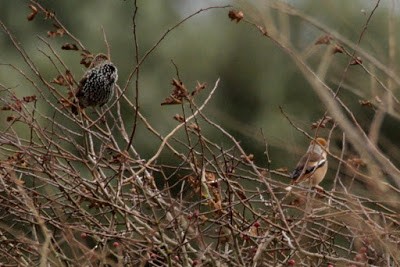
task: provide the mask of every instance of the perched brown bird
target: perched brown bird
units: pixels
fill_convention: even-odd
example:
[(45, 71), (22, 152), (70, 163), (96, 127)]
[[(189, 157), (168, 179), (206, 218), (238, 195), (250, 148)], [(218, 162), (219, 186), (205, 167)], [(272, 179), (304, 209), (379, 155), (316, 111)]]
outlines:
[(79, 83), (77, 88), (74, 93), (75, 97), (71, 110), (77, 116), (79, 108), (83, 109), (89, 106), (102, 106), (108, 102), (112, 98), (114, 91), (114, 86), (118, 78), (117, 69), (115, 65), (111, 62), (106, 55), (102, 54), (96, 55), (88, 69)]
[[(310, 145), (305, 155), (303, 155), (291, 175), (292, 180), (291, 184), (304, 184), (308, 185), (312, 187), (316, 187), (320, 188), (318, 185), (324, 178), (326, 174), (328, 167), (327, 155), (328, 143), (324, 138), (317, 138), (311, 141)], [(289, 191), (293, 188), (290, 186), (285, 189)]]

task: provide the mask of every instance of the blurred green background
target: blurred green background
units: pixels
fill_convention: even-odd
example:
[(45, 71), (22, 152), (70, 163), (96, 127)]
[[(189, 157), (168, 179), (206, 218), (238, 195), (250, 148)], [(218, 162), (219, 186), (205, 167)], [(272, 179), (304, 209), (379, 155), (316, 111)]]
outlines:
[[(165, 135), (177, 125), (172, 116), (182, 111), (180, 106), (163, 106), (159, 105), (172, 91), (171, 80), (177, 76), (172, 61), (177, 65), (181, 78), (188, 88), (193, 89), (197, 82), (207, 82), (209, 89), (201, 93), (196, 103), (201, 103), (217, 79), (221, 79), (219, 87), (205, 111), (208, 116), (231, 133), (240, 141), (246, 152), (254, 154), (259, 165), (266, 166), (265, 149), (262, 131), (269, 146), (272, 168), (293, 167), (309, 142), (304, 135), (294, 128), (281, 113), (279, 106), (288, 114), (294, 123), (312, 135), (311, 124), (323, 116), (325, 108), (298, 69), (286, 54), (249, 24), (232, 22), (228, 17), (229, 8), (208, 10), (190, 19), (168, 34), (158, 47), (151, 54), (140, 68), (140, 107), (143, 114), (158, 131)], [(119, 69), (119, 84), (122, 88), (126, 83), (128, 75), (135, 65), (135, 57), (132, 30), (132, 18), (134, 7), (132, 1), (103, 1), (88, 0), (84, 1), (41, 1), (42, 5), (54, 12), (66, 28), (80, 40), (91, 53), (106, 52), (102, 31), (103, 26), (111, 47), (112, 59)], [(152, 48), (165, 31), (199, 9), (214, 6), (233, 5), (251, 12), (244, 17), (262, 21), (269, 16), (279, 25), (285, 22), (279, 12), (264, 13), (267, 1), (225, 1), (171, 0), (167, 1), (138, 1), (139, 9), (137, 23), (140, 56)], [(49, 82), (58, 74), (39, 50), (48, 51), (38, 36), (46, 38), (62, 57), (77, 80), (86, 69), (78, 63), (81, 58), (79, 52), (61, 50), (61, 45), (72, 41), (66, 37), (48, 38), (46, 32), (53, 29), (50, 22), (43, 19), (41, 13), (30, 23), (26, 18), (30, 12), (28, 1), (1, 1), (0, 18), (12, 32), (38, 66)], [(324, 1), (305, 0), (301, 1), (286, 1), (304, 13), (341, 34), (351, 41), (357, 42), (368, 17), (375, 5), (375, 1), (328, 0)], [(359, 66), (351, 66), (345, 77), (340, 97), (353, 111), (362, 126), (367, 130), (377, 108), (362, 107), (358, 100), (374, 100), (375, 96), (382, 96), (383, 89), (371, 83), (370, 78)], [(399, 25), (397, 16), (399, 6), (397, 1), (381, 1), (359, 45), (384, 64), (389, 66), (388, 45), (388, 22), (389, 16), (397, 29)], [(323, 33), (297, 17), (287, 17), (291, 43), (301, 52), (311, 47)], [(390, 116), (386, 116), (382, 129), (380, 145), (392, 158), (399, 159), (398, 140), (400, 129), (398, 121)], [(6, 87), (13, 87), (18, 96), (36, 94), (19, 74), (6, 66), (0, 66), (0, 83)], [(150, 134), (143, 124), (139, 123), (133, 144), (144, 159), (153, 155), (161, 142)], [(15, 65), (30, 73), (20, 56), (4, 32), (0, 32), (0, 63)], [(349, 60), (344, 54), (336, 54), (325, 81), (335, 89)], [(213, 137), (214, 142), (222, 146), (228, 144), (222, 134), (204, 124), (201, 125), (204, 135)], [(311, 66), (317, 67), (326, 50), (326, 46), (318, 46), (308, 60)], [(331, 150), (339, 154), (341, 133), (338, 128), (334, 134)], [(126, 108), (124, 118), (131, 127), (134, 111)], [(133, 102), (135, 95), (134, 83), (130, 83), (127, 95)], [(378, 71), (377, 76), (386, 84), (387, 78)], [(1, 124), (6, 125), (4, 112), (0, 112)], [(47, 109), (42, 101), (40, 108)], [(323, 130), (320, 135), (326, 135), (327, 131)], [(394, 94), (399, 96), (397, 86)]]

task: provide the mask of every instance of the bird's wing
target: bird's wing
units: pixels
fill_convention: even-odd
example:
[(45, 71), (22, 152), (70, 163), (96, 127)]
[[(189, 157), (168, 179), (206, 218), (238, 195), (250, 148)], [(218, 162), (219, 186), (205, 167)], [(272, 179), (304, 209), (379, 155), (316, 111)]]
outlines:
[(292, 180), (296, 180), (302, 175), (306, 175), (315, 172), (315, 170), (323, 166), (326, 162), (326, 158), (321, 156), (322, 155), (314, 152), (312, 152), (307, 154), (302, 157), (294, 170), (291, 175)]

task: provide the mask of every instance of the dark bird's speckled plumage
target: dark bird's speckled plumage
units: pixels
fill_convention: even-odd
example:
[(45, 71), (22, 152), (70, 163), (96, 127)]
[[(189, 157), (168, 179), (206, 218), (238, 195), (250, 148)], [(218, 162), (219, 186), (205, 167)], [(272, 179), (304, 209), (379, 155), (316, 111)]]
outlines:
[(83, 109), (89, 106), (102, 106), (108, 102), (112, 98), (114, 91), (114, 86), (118, 78), (117, 69), (113, 63), (109, 61), (107, 56), (103, 54), (98, 54), (93, 60), (90, 66), (79, 83), (76, 91), (75, 92), (75, 97), (74, 104), (72, 107), (72, 111), (74, 114), (78, 114), (78, 106)]

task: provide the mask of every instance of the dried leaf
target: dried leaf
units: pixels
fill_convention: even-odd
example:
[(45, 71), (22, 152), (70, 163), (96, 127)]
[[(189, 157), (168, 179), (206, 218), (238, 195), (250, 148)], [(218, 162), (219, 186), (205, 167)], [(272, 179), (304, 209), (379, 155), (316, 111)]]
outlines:
[(188, 175), (183, 178), (188, 181), (189, 184), (197, 194), (198, 193), (200, 192), (200, 184), (199, 179), (195, 178), (197, 177), (193, 175)]
[(14, 116), (9, 116), (6, 118), (7, 122), (14, 121), (16, 120), (16, 117)]
[(63, 36), (65, 34), (65, 30), (56, 24), (53, 24), (53, 27), (56, 29), (53, 31), (48, 31), (47, 34), (49, 37)]
[(15, 110), (19, 111), (19, 113), (22, 109), (22, 101), (18, 99), (16, 99), (14, 103), (14, 106)]
[(46, 10), (45, 13), (45, 19), (53, 19), (55, 17), (55, 13), (52, 11), (50, 11)]
[(67, 84), (63, 76), (61, 75), (59, 75), (51, 81), (51, 83), (64, 86), (67, 85)]
[(182, 101), (179, 100), (171, 97), (168, 97), (164, 100), (165, 101), (160, 104), (163, 105), (171, 105), (182, 104)]
[(172, 81), (172, 85), (174, 86), (173, 95), (179, 98), (182, 98), (187, 96), (188, 95), (188, 91), (182, 82), (178, 80), (174, 79)]
[(36, 95), (31, 95), (33, 96), (25, 96), (23, 97), (23, 101), (27, 103), (32, 102), (37, 100), (37, 99)]
[(90, 66), (92, 61), (94, 57), (89, 51), (85, 50), (83, 50), (81, 54), (82, 58), (80, 62), (80, 64), (84, 65), (87, 69)]
[(184, 100), (188, 98), (188, 92), (186, 88), (182, 82), (178, 80), (174, 79), (172, 81), (172, 86), (173, 84), (174, 88), (170, 96), (165, 99), (164, 102), (161, 103), (161, 105), (169, 105), (182, 104)]
[(64, 50), (75, 50), (75, 51), (79, 50), (78, 46), (75, 44), (67, 43), (61, 46), (63, 47), (60, 47)]
[(69, 70), (66, 70), (66, 80), (69, 85), (73, 85), (74, 84), (74, 80), (72, 74)]
[(20, 179), (15, 179), (14, 182), (16, 185), (23, 186), (25, 183), (26, 182)]
[(114, 155), (113, 154), (112, 159), (109, 160), (109, 163), (117, 163), (115, 164), (125, 163), (129, 161), (129, 156), (124, 153), (120, 153), (116, 155)]
[(63, 75), (59, 75), (50, 82), (52, 83), (63, 86), (73, 85), (74, 83), (72, 75), (70, 71), (68, 70), (67, 69), (65, 76), (65, 78)]
[(65, 34), (65, 30), (60, 28), (58, 29), (57, 29), (56, 33), (58, 34), (56, 35), (63, 36)]
[(183, 123), (185, 120), (183, 116), (179, 114), (175, 114), (173, 118), (178, 121), (178, 122)]
[(326, 116), (316, 122), (312, 123), (311, 127), (312, 129), (321, 128), (326, 128), (328, 123), (333, 122), (333, 121), (332, 117), (328, 116)]
[(27, 167), (28, 165), (28, 163), (24, 157), (24, 154), (20, 152), (17, 152), (7, 158), (7, 163), (8, 163), (15, 166), (16, 165), (22, 166), (23, 167)]
[(332, 51), (332, 54), (340, 53), (344, 53), (344, 49), (343, 46), (339, 45), (340, 44), (335, 44)]
[(326, 35), (322, 36), (318, 39), (317, 40), (315, 43), (315, 45), (319, 45), (324, 44), (326, 45), (331, 43), (331, 40), (333, 40), (333, 37), (329, 35)]
[(37, 6), (31, 5), (29, 5), (29, 7), (32, 11), (27, 17), (28, 21), (32, 21), (35, 17), (37, 15), (38, 11), (36, 7)]
[(191, 96), (193, 96), (197, 94), (201, 91), (205, 89), (207, 85), (204, 81), (204, 83), (199, 83), (197, 80), (197, 84), (194, 90), (193, 92), (192, 90)]
[(189, 125), (189, 129), (190, 128), (196, 131), (196, 132), (200, 132), (201, 130), (202, 129), (198, 126), (199, 125), (193, 122)]
[(258, 236), (258, 228), (253, 225), (251, 227), (250, 225), (249, 232), (250, 236)]
[(210, 203), (209, 203), (211, 207), (215, 209), (215, 210), (219, 212), (222, 211), (222, 203), (223, 202), (219, 201), (210, 200)]
[(356, 157), (352, 157), (354, 158), (349, 158), (347, 161), (348, 164), (355, 167), (355, 168), (359, 168), (361, 166), (366, 166), (366, 162), (361, 159), (362, 158)]
[(80, 64), (84, 65), (87, 69), (91, 64), (92, 58), (91, 58), (87, 56), (84, 56), (82, 53), (83, 58), (81, 59)]
[(360, 105), (366, 107), (373, 108), (374, 106), (370, 100), (359, 100)]
[(71, 101), (68, 101), (68, 100), (64, 98), (60, 98), (59, 100), (58, 98), (58, 104), (59, 102), (62, 106), (62, 108), (67, 109), (69, 109), (72, 105)]
[(242, 11), (236, 10), (230, 10), (228, 14), (228, 16), (231, 20), (232, 21), (236, 20), (236, 23), (240, 22), (240, 20), (242, 20), (244, 16), (244, 13)]
[(10, 105), (6, 105), (2, 107), (1, 110), (2, 110), (6, 111), (11, 110), (11, 106)]
[(48, 31), (47, 34), (48, 37), (55, 37), (56, 35), (56, 33), (52, 31)]

